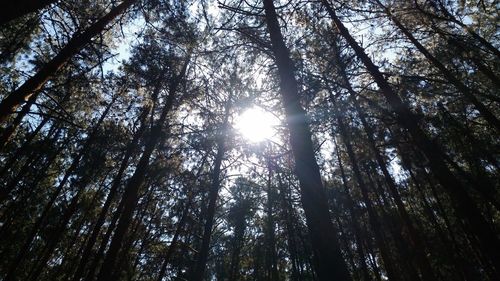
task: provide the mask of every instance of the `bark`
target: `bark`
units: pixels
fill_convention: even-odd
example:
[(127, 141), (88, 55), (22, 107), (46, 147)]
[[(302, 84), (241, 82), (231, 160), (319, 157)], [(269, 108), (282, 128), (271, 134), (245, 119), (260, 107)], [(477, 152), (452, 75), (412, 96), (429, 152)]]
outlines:
[(306, 114), (300, 103), (297, 81), (294, 76), (294, 66), (282, 35), (274, 5), (273, 0), (264, 0), (264, 6), (266, 22), (272, 45), (272, 49), (277, 67), (280, 81), (280, 92), (283, 105), (285, 109), (287, 123), (290, 134), (290, 143), (295, 161), (296, 173), (300, 183), (301, 200), (304, 209), (313, 249), (317, 275), (320, 281), (336, 279), (337, 280), (351, 280), (347, 267), (341, 253), (336, 230), (331, 219), (318, 165), (315, 158), (311, 135), (306, 119)]
[(27, 103), (23, 106), (21, 110), (16, 116), (11, 124), (5, 128), (0, 137), (0, 152), (2, 151), (10, 140), (12, 136), (19, 126), (24, 118), (30, 110), (30, 109), (33, 104), (35, 100), (35, 96), (31, 96)]

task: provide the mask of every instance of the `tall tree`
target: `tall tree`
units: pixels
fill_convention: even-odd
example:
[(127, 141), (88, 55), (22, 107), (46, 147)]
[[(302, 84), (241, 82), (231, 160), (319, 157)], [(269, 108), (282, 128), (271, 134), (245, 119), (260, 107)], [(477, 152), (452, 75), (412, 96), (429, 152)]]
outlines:
[(297, 83), (293, 73), (294, 65), (290, 58), (289, 51), (284, 42), (273, 1), (269, 0), (263, 0), (266, 17), (266, 21), (272, 44), (272, 49), (277, 67), (280, 80), (280, 91), (290, 133), (290, 141), (295, 160), (297, 175), (300, 181), (302, 201), (306, 216), (309, 229), (315, 257), (315, 262), (320, 280), (328, 280), (333, 276), (339, 280), (350, 280), (349, 272), (341, 254), (335, 229), (331, 220), (318, 166), (314, 154), (313, 146), (311, 140), (311, 134), (307, 125), (307, 119), (305, 111), (301, 106)]

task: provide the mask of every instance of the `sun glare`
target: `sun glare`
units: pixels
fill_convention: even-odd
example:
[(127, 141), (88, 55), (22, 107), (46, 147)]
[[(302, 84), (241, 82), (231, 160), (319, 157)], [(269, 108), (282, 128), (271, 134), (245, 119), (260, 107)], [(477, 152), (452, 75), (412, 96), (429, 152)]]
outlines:
[(259, 107), (253, 107), (248, 109), (241, 114), (237, 117), (236, 122), (235, 128), (240, 132), (242, 136), (251, 142), (261, 142), (268, 139), (272, 139), (275, 134), (276, 134), (275, 127), (279, 124), (279, 120), (275, 116)]

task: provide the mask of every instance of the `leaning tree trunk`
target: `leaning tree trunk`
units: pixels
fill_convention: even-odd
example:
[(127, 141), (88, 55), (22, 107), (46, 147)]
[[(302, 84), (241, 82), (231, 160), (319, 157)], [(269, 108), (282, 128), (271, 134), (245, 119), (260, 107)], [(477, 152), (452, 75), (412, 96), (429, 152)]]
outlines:
[[(51, 196), (48, 202), (34, 224), (34, 225), (27, 238), (9, 268), (4, 281), (15, 280), (16, 276), (15, 272), (26, 256), (37, 234), (43, 225), (65, 185), (78, 167), (82, 158), (84, 157), (94, 143), (97, 132), (104, 120), (107, 116), (117, 96), (116, 95), (101, 115), (95, 126), (92, 129), (88, 137), (82, 146), (81, 150), (74, 156), (69, 168), (66, 170), (65, 174), (59, 183), (54, 192)], [(5, 194), (9, 194), (12, 190), (7, 190)]]
[(2, 151), (10, 140), (14, 133), (17, 129), (21, 123), (23, 119), (29, 112), (35, 100), (36, 96), (32, 95), (30, 98), (27, 102), (22, 108), (21, 110), (16, 116), (11, 124), (5, 128), (0, 137), (0, 152)]
[[(187, 59), (182, 68), (180, 74), (173, 77), (169, 89), (169, 93), (159, 119), (151, 130), (149, 138), (145, 144), (145, 148), (134, 173), (126, 185), (124, 194), (122, 199), (123, 205), (123, 210), (121, 215), (115, 232), (97, 278), (98, 281), (104, 281), (113, 279), (115, 274), (116, 261), (118, 260), (118, 254), (121, 248), (131, 222), (133, 214), (136, 208), (138, 201), (139, 191), (144, 184), (149, 165), (150, 159), (157, 145), (160, 141), (162, 136), (162, 131), (167, 120), (168, 114), (172, 108), (179, 85), (185, 74), (189, 60)], [(160, 75), (159, 79), (164, 79), (164, 75)]]
[[(433, 271), (427, 256), (422, 238), (415, 227), (404, 205), (395, 182), (388, 170), (387, 165), (377, 147), (373, 136), (374, 134), (372, 127), (367, 122), (365, 113), (361, 108), (356, 98), (357, 94), (352, 87), (346, 72), (346, 66), (339, 53), (336, 52), (337, 67), (345, 88), (346, 88), (349, 94), (363, 126), (367, 137), (369, 146), (373, 153), (378, 164), (381, 169), (390, 193), (394, 200), (400, 216), (408, 231), (412, 244), (409, 248), (414, 250), (413, 254), (416, 258), (422, 274), (425, 280), (431, 280), (435, 278)], [(330, 93), (330, 98), (333, 103), (333, 97)]]
[(318, 164), (317, 164), (311, 139), (311, 133), (307, 123), (305, 110), (301, 106), (297, 82), (293, 73), (294, 66), (280, 30), (277, 14), (272, 0), (263, 0), (267, 26), (278, 71), (280, 82), (280, 92), (290, 134), (290, 142), (296, 165), (296, 173), (300, 183), (301, 200), (305, 212), (306, 220), (309, 230), (314, 256), (317, 274), (320, 281), (330, 280), (334, 278), (338, 280), (351, 280), (349, 272), (341, 253), (336, 230), (331, 219)]
[(346, 127), (342, 120), (338, 116), (337, 120), (341, 137), (343, 142), (353, 170), (355, 178), (362, 195), (362, 197), (367, 209), (369, 222), (374, 234), (375, 240), (380, 251), (385, 269), (390, 280), (401, 280), (392, 260), (390, 249), (385, 241), (381, 223), (378, 215), (369, 196), (368, 191), (356, 159), (352, 145), (348, 138)]
[(37, 95), (45, 83), (60, 69), (81, 49), (91, 41), (91, 39), (103, 31), (106, 26), (118, 16), (126, 11), (136, 0), (124, 0), (122, 3), (110, 10), (111, 11), (83, 32), (75, 34), (54, 58), (47, 63), (33, 76), (27, 80), (18, 88), (12, 92), (0, 102), (0, 124), (3, 124), (7, 120), (8, 116), (15, 112), (16, 109), (33, 95)]
[[(47, 240), (47, 244), (41, 252), (41, 256), (37, 262), (33, 263), (33, 267), (32, 271), (28, 276), (30, 281), (34, 281), (39, 280), (44, 268), (45, 268), (49, 261), (57, 245), (61, 240), (65, 234), (68, 228), (71, 219), (77, 211), (79, 206), (80, 198), (85, 191), (86, 187), (91, 183), (92, 179), (92, 173), (88, 172), (79, 180), (76, 186), (77, 193), (74, 195), (65, 211), (63, 212), (62, 217), (56, 228), (56, 230), (51, 234)], [(109, 172), (103, 177), (106, 178)], [(95, 197), (99, 192), (96, 193)]]
[(470, 89), (457, 78), (433, 55), (424, 47), (398, 19), (394, 16), (390, 10), (383, 5), (380, 1), (376, 0), (379, 5), (383, 8), (388, 16), (393, 22), (415, 47), (438, 69), (449, 82), (464, 95), (467, 100), (472, 103), (486, 121), (495, 129), (500, 132), (500, 121), (482, 102), (478, 100), (474, 93), (474, 91)]
[(418, 118), (414, 115), (408, 107), (394, 91), (382, 74), (363, 49), (350, 34), (346, 27), (344, 26), (327, 0), (322, 0), (323, 5), (325, 6), (337, 29), (354, 51), (356, 55), (366, 67), (388, 102), (391, 108), (396, 114), (396, 120), (402, 127), (406, 129), (411, 136), (414, 143), (425, 155), (429, 163), (430, 168), (434, 176), (450, 196), (457, 217), (465, 222), (469, 231), (477, 236), (478, 243), (483, 255), (489, 258), (498, 272), (500, 269), (500, 252), (496, 250), (500, 248), (500, 242), (496, 234), (483, 216), (480, 210), (475, 204), (461, 181), (456, 178), (447, 165), (445, 160), (446, 156), (441, 147), (435, 142), (430, 139), (427, 135), (419, 126)]
[(500, 51), (486, 39), (477, 33), (470, 27), (462, 22), (449, 12), (443, 1), (432, 1), (437, 3), (435, 6), (436, 10), (443, 13), (444, 17), (425, 11), (418, 3), (417, 1), (413, 1), (417, 9), (425, 15), (432, 19), (438, 18), (442, 20), (449, 21), (459, 26), (473, 38), (476, 40), (499, 59), (500, 59)]
[[(466, 60), (470, 60), (484, 76), (485, 76), (495, 85), (497, 89), (500, 89), (500, 77), (496, 74), (474, 54), (468, 50), (468, 48), (463, 45), (457, 38), (452, 37), (447, 39), (459, 50), (461, 54)], [(444, 31), (440, 31), (440, 34), (446, 34)], [(500, 101), (497, 97), (494, 101)], [(489, 97), (491, 96), (486, 96)]]
[(84, 273), (85, 267), (89, 260), (94, 246), (97, 240), (98, 236), (105, 221), (108, 212), (122, 182), (122, 178), (129, 163), (130, 159), (136, 151), (140, 138), (141, 138), (146, 127), (145, 120), (150, 110), (145, 109), (139, 118), (140, 126), (130, 143), (128, 145), (117, 173), (110, 188), (104, 204), (101, 209), (100, 213), (90, 235), (80, 259), (77, 269), (74, 274), (72, 280), (76, 281), (80, 280)]
[(163, 258), (162, 256), (163, 261), (161, 266), (160, 271), (156, 279), (158, 281), (162, 281), (164, 276), (166, 272), (167, 267), (177, 246), (178, 240), (185, 225), (187, 221), (189, 215), (189, 211), (191, 207), (192, 198), (191, 194), (184, 207), (179, 221), (177, 224), (176, 229), (173, 236), (169, 246)]
[[(2, 178), (9, 169), (12, 168), (15, 163), (24, 157), (27, 153), (30, 147), (31, 143), (40, 132), (43, 128), (50, 120), (50, 116), (45, 116), (29, 136), (25, 139), (23, 143), (9, 159), (5, 164), (0, 171), (0, 178)], [(9, 128), (5, 130), (4, 135), (0, 141), (0, 151), (6, 144), (13, 134), (17, 128), (16, 123), (17, 118), (21, 122), (25, 115), (21, 114), (15, 117), (13, 124), (12, 123), (9, 127), (15, 126), (9, 132)], [(70, 97), (72, 92), (68, 91), (62, 99), (60, 103), (61, 107)], [(53, 124), (47, 133), (46, 138), (50, 138), (57, 127)], [(28, 104), (30, 104), (32, 99), (30, 99), (27, 104), (24, 105), (22, 110), (23, 112), (25, 107), (32, 107)], [(0, 191), (0, 201), (3, 200)], [(29, 108), (26, 109), (29, 111)]]
[(427, 257), (426, 248), (423, 239), (418, 231), (415, 227), (413, 222), (404, 204), (395, 182), (388, 170), (387, 165), (377, 147), (373, 135), (373, 131), (366, 119), (365, 114), (359, 106), (358, 102), (354, 99), (354, 104), (359, 116), (368, 139), (369, 145), (383, 174), (390, 193), (394, 200), (399, 214), (408, 231), (410, 238), (410, 242), (414, 245), (410, 245), (410, 250), (414, 251), (412, 255), (416, 256), (423, 278), (426, 280), (432, 280), (434, 276), (433, 270)]

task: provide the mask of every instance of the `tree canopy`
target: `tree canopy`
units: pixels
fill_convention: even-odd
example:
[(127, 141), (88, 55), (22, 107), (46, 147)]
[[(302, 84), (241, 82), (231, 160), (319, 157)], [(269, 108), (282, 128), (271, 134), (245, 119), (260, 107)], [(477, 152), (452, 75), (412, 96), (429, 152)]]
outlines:
[(371, 0), (274, 1), (270, 0), (101, 0), (97, 1), (19, 0), (3, 4), (0, 10), (0, 255), (0, 281), (37, 280), (105, 281), (109, 280), (360, 281), (500, 280), (500, 41), (498, 1), (415, 0), (411, 1)]

